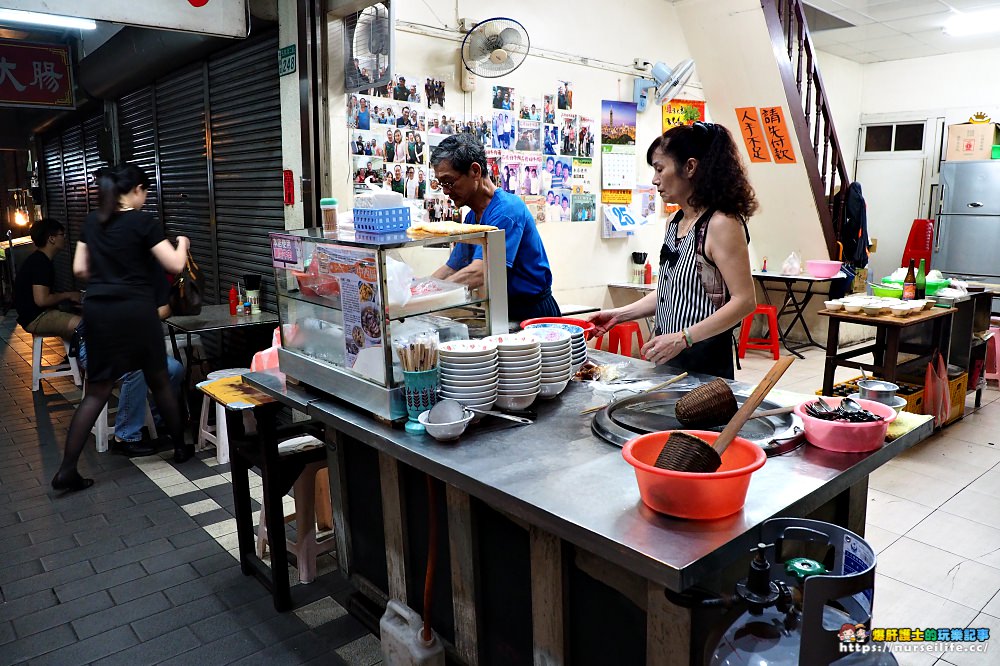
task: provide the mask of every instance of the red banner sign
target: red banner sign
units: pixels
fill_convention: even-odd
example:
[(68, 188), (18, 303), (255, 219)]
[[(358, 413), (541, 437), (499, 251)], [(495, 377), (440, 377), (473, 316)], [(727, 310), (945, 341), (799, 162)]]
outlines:
[(69, 49), (67, 45), (43, 44), (0, 40), (0, 106), (20, 106), (50, 108), (75, 108), (72, 64)]

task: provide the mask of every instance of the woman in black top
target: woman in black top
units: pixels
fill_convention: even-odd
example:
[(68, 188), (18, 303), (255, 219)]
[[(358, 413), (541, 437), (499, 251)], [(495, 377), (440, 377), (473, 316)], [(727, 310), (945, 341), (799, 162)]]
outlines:
[(131, 163), (103, 169), (97, 171), (101, 207), (86, 218), (73, 260), (73, 269), (76, 276), (88, 281), (87, 295), (82, 306), (88, 346), (88, 370), (87, 391), (70, 424), (63, 461), (52, 482), (53, 488), (60, 490), (82, 490), (93, 484), (93, 480), (83, 478), (76, 469), (78, 460), (92, 428), (111, 394), (115, 381), (127, 371), (141, 369), (170, 432), (175, 448), (174, 461), (182, 462), (193, 456), (193, 446), (185, 446), (179, 407), (169, 383), (162, 330), (157, 313), (154, 284), (161, 267), (171, 274), (184, 269), (190, 243), (188, 238), (178, 235), (176, 248), (164, 236), (162, 228), (153, 214), (139, 212), (146, 199), (149, 180), (142, 170)]

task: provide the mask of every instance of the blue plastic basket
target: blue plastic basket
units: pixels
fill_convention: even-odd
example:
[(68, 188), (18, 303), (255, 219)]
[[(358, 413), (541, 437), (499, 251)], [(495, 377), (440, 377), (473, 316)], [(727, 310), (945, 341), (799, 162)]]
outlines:
[(400, 207), (376, 209), (353, 209), (354, 226), (356, 230), (375, 233), (382, 233), (406, 230), (410, 225), (410, 211), (408, 207)]

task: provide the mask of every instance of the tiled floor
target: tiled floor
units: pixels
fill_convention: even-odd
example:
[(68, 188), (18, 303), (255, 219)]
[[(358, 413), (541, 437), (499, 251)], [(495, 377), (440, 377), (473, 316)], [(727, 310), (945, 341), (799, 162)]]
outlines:
[[(992, 653), (896, 653), (900, 665), (984, 666), (1000, 663), (996, 644), (1000, 643), (1000, 394), (995, 385), (984, 392), (981, 409), (971, 413), (975, 397), (968, 396), (965, 418), (894, 459), (870, 476), (866, 537), (878, 552), (873, 626), (887, 628), (990, 627), (994, 649)], [(821, 386), (824, 356), (822, 350), (810, 349), (803, 360), (794, 362), (777, 388), (811, 394)], [(736, 378), (755, 384), (773, 363), (765, 352), (749, 351)], [(837, 371), (836, 382), (858, 375), (856, 370), (843, 368)]]
[[(48, 482), (57, 467), (77, 391), (68, 380), (58, 380), (39, 395), (29, 391), (30, 338), (14, 327), (12, 315), (0, 320), (0, 637), (0, 664), (190, 664), (257, 663), (378, 664), (378, 642), (338, 604), (346, 585), (328, 557), (325, 572), (313, 585), (296, 588), (300, 605), (293, 613), (277, 614), (264, 587), (241, 575), (236, 559), (229, 469), (208, 456), (176, 467), (159, 457), (129, 460), (87, 449), (80, 468), (99, 483), (84, 493), (61, 497), (49, 491)], [(987, 627), (1000, 631), (1000, 391), (987, 390), (981, 409), (883, 467), (871, 477), (867, 537), (879, 552), (874, 626), (883, 627)], [(778, 388), (810, 393), (818, 387), (822, 373), (822, 351), (810, 350), (806, 359), (793, 363)], [(899, 664), (951, 664), (961, 666), (998, 663), (996, 655), (948, 654), (943, 660), (931, 654), (897, 654)], [(737, 378), (755, 383), (772, 364), (765, 353), (750, 352)], [(46, 358), (57, 361), (62, 352), (52, 347)], [(856, 374), (842, 369), (837, 380)]]
[[(44, 394), (29, 391), (31, 341), (9, 315), (0, 321), (0, 640), (0, 664), (173, 664), (347, 664), (363, 666), (380, 663), (379, 642), (340, 605), (348, 587), (331, 556), (321, 557), (321, 576), (312, 585), (294, 587), (295, 612), (276, 613), (269, 594), (255, 579), (243, 577), (236, 558), (235, 523), (228, 465), (219, 466), (206, 454), (177, 467), (158, 456), (130, 460), (111, 454), (99, 454), (89, 444), (80, 465), (83, 474), (98, 480), (93, 489), (63, 497), (51, 490), (48, 483), (58, 466), (77, 390), (68, 379), (43, 384)], [(57, 361), (63, 354), (62, 346), (46, 349), (46, 362)], [(253, 494), (260, 499), (259, 478)]]

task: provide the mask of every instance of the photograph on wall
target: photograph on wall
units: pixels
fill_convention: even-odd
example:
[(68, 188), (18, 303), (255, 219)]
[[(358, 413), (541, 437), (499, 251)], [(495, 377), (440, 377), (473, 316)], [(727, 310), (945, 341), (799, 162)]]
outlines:
[(577, 156), (577, 134), (578, 118), (575, 114), (563, 113), (560, 119), (560, 132), (561, 140), (559, 152), (562, 155), (573, 156)]
[(521, 155), (514, 151), (503, 151), (500, 163), (500, 182), (496, 184), (507, 192), (513, 194), (519, 194), (521, 162)]
[(386, 128), (384, 135), (381, 131), (373, 132), (381, 146), (382, 150), (382, 156), (387, 163), (405, 163), (407, 155), (406, 129), (399, 127), (394, 128)]
[(576, 157), (572, 159), (572, 176), (570, 182), (574, 193), (592, 193), (595, 189), (593, 183), (593, 158)]
[(526, 120), (541, 121), (541, 114), (542, 108), (540, 100), (536, 97), (522, 96), (521, 101), (519, 119)]
[(405, 198), (410, 199), (422, 199), (426, 197), (429, 189), (429, 180), (427, 167), (420, 165), (406, 165), (404, 173), (403, 184), (403, 193)]
[(573, 107), (573, 91), (571, 82), (567, 81), (559, 81), (559, 86), (557, 92), (557, 108), (561, 110), (571, 110)]
[[(410, 128), (417, 129), (419, 125), (421, 113), (427, 113), (415, 105), (407, 103), (399, 105), (399, 109), (395, 117), (395, 126), (402, 128)], [(424, 122), (426, 125), (426, 116), (424, 116)]]
[(594, 123), (593, 119), (580, 116), (578, 122), (577, 149), (577, 155), (581, 157), (593, 157), (595, 140), (594, 131)]
[(513, 148), (515, 125), (512, 112), (508, 111), (495, 111), (492, 116), (492, 147), (508, 150)]
[(429, 220), (433, 222), (440, 221), (452, 221), (457, 210), (449, 197), (441, 194), (430, 196), (426, 199), (424, 205)]
[(546, 221), (546, 199), (544, 196), (532, 195), (523, 197), (525, 204), (531, 213), (537, 225)]
[(428, 77), (425, 77), (424, 88), (424, 97), (427, 103), (428, 108), (432, 109), (436, 108), (440, 109), (444, 107), (446, 90), (444, 81)]
[(554, 155), (558, 154), (560, 146), (560, 139), (559, 126), (552, 124), (547, 124), (544, 126), (543, 139), (543, 153), (546, 155)]
[(378, 138), (382, 135), (378, 132), (367, 132), (359, 130), (355, 130), (351, 132), (350, 150), (351, 154), (361, 156), (383, 157), (383, 151)]
[(540, 190), (543, 194), (549, 190), (553, 189), (553, 178), (555, 170), (555, 164), (556, 158), (552, 156), (543, 156), (541, 167), (539, 172), (540, 178)]
[(544, 222), (559, 222), (561, 217), (562, 209), (560, 205), (560, 201), (555, 191), (551, 189), (543, 189), (544, 195)]
[(371, 123), (375, 128), (379, 125), (390, 125), (395, 126), (397, 111), (396, 106), (389, 100), (376, 97), (371, 99)]
[(585, 222), (596, 221), (596, 196), (593, 194), (573, 194), (571, 198), (571, 215), (572, 221)]
[(352, 180), (355, 185), (355, 192), (364, 191), (369, 189), (366, 184), (369, 183), (376, 185), (380, 185), (384, 182), (385, 172), (385, 165), (383, 159), (376, 157), (356, 156), (352, 158)]
[(391, 95), (392, 99), (399, 102), (421, 103), (422, 99), (422, 94), (418, 89), (417, 82), (420, 77), (399, 74), (390, 81)]
[(636, 103), (607, 100), (602, 100), (601, 127), (601, 143), (608, 145), (625, 145), (634, 146), (636, 137)]
[(540, 172), (542, 165), (542, 156), (538, 153), (522, 153), (521, 158), (520, 187), (519, 192), (520, 196), (538, 196), (541, 192), (541, 179)]
[(547, 124), (555, 124), (555, 96), (550, 94), (548, 95), (544, 95), (543, 110), (543, 122)]
[(557, 189), (572, 189), (572, 157), (559, 157), (555, 159), (554, 170), (552, 177), (552, 188)]
[(651, 185), (638, 185), (633, 192), (633, 197), (634, 207), (639, 215), (646, 219), (653, 219), (656, 215), (656, 207), (659, 197), (655, 187)]
[(473, 132), (485, 147), (492, 147), (492, 117), (482, 114), (478, 114), (470, 118), (470, 124)]
[(665, 132), (676, 125), (689, 125), (695, 122), (705, 120), (705, 102), (697, 100), (687, 100), (675, 99), (665, 103), (661, 107), (661, 131)]
[(554, 192), (554, 197), (557, 208), (558, 217), (552, 221), (556, 221), (567, 222), (571, 221), (571, 207), (572, 191), (569, 189), (557, 189), (552, 191)]
[(501, 150), (497, 148), (487, 147), (485, 150), (487, 161), (487, 168), (491, 181), (498, 187), (500, 186), (501, 162)]
[(460, 116), (453, 113), (446, 114), (442, 113), (440, 116), (439, 128), (440, 127), (441, 134), (448, 135), (452, 135), (458, 132), (457, 126), (461, 120)]
[(537, 152), (541, 150), (540, 129), (540, 125), (539, 121), (531, 120), (519, 120), (517, 123), (517, 137), (515, 145), (515, 149), (520, 151)]
[(514, 88), (502, 86), (493, 86), (492, 93), (493, 97), (492, 108), (509, 111), (514, 111), (514, 106), (516, 97)]
[(405, 162), (408, 164), (423, 164), (427, 161), (428, 153), (428, 148), (421, 132), (410, 130), (406, 132), (405, 142), (406, 141), (406, 149)]

